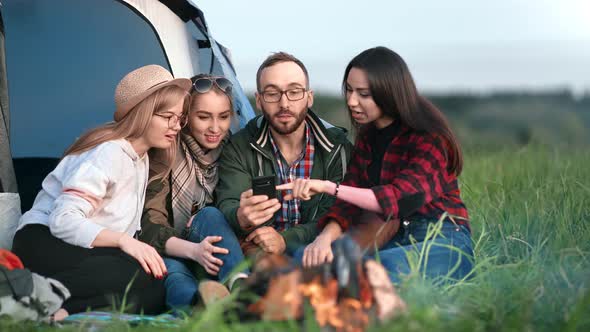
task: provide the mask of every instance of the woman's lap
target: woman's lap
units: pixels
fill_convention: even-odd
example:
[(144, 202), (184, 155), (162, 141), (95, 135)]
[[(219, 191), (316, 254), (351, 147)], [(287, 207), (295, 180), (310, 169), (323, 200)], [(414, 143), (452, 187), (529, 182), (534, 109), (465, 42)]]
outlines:
[[(44, 276), (53, 278), (61, 282), (71, 291), (72, 298), (63, 304), (71, 313), (86, 310), (87, 306), (98, 307), (112, 307), (111, 297), (122, 298), (128, 285), (131, 284), (128, 297), (145, 303), (149, 308), (145, 311), (156, 312), (158, 306), (157, 301), (163, 301), (163, 283), (146, 274), (135, 260), (117, 248), (94, 248), (90, 249), (74, 246), (54, 237), (45, 225), (27, 225), (16, 234), (15, 239), (14, 253), (23, 260), (24, 265), (32, 271)], [(135, 308), (130, 311), (139, 312), (144, 303), (135, 303)], [(69, 306), (70, 301), (74, 305)]]
[[(209, 277), (222, 281), (226, 279), (232, 271), (234, 267), (241, 263), (244, 259), (237, 237), (229, 225), (220, 211), (212, 207), (205, 207), (198, 212), (194, 219), (187, 233), (186, 240), (194, 243), (198, 243), (209, 236), (221, 236), (222, 240), (213, 244), (216, 246), (228, 249), (231, 254), (214, 254), (214, 256), (222, 260), (223, 264), (218, 275)], [(194, 296), (197, 292), (199, 280), (195, 276), (195, 270), (200, 267), (196, 262), (175, 257), (165, 257), (164, 260), (168, 271), (168, 275), (165, 280), (165, 284), (167, 295), (167, 304), (169, 308), (177, 309), (191, 305), (194, 301)]]
[[(430, 279), (445, 279), (458, 280), (470, 274), (473, 267), (473, 257), (472, 242), (469, 230), (463, 226), (459, 226), (447, 221), (443, 222), (440, 232), (437, 236), (427, 239), (428, 226), (434, 227), (435, 223), (419, 221), (413, 223), (409, 229), (410, 236), (405, 236), (403, 229), (391, 240), (384, 245), (378, 253), (365, 256), (373, 260), (378, 258), (389, 274), (392, 282), (397, 283), (401, 282), (402, 275), (406, 275), (417, 269), (426, 277)], [(305, 246), (295, 250), (293, 257), (296, 262), (301, 263)]]
[(426, 277), (432, 279), (445, 279), (458, 280), (468, 275), (473, 267), (473, 254), (471, 237), (469, 231), (463, 226), (458, 226), (449, 222), (444, 222), (439, 233), (431, 231), (431, 234), (427, 234), (429, 225), (433, 228), (439, 225), (419, 221), (410, 231), (410, 236), (405, 236), (401, 234), (388, 242), (384, 247), (371, 257), (378, 258), (389, 273), (392, 281), (399, 284), (402, 275), (410, 274), (412, 270), (417, 270)]

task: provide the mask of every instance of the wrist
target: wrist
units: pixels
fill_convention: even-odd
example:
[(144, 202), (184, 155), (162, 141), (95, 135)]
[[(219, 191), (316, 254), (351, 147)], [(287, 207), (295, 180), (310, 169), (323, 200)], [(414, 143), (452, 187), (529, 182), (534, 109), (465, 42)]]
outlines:
[(237, 223), (240, 229), (246, 231), (248, 228), (244, 219), (242, 212), (242, 208), (240, 207), (239, 207), (236, 212), (236, 217)]
[(121, 233), (117, 240), (117, 245), (120, 249), (121, 248), (123, 247), (125, 242), (126, 242), (130, 239), (132, 239), (129, 235), (125, 233)]
[(337, 192), (339, 186), (339, 184), (337, 181), (336, 183), (328, 180), (325, 180), (326, 183), (324, 192), (330, 195), (334, 196), (338, 193)]
[(287, 241), (283, 235), (281, 233), (280, 236), (281, 246), (281, 250), (280, 254), (284, 253), (286, 251), (287, 245), (286, 243)]
[(331, 243), (334, 239), (332, 238), (332, 234), (329, 233), (331, 232), (323, 232), (319, 234), (316, 239), (320, 242), (327, 242)]
[(331, 188), (331, 195), (335, 197), (337, 197), (340, 187), (340, 182), (335, 182), (337, 183), (331, 183), (333, 184), (333, 188)]
[(197, 243), (189, 242), (187, 253), (186, 255), (189, 257), (186, 257), (193, 261), (197, 261), (198, 255), (201, 250), (200, 245), (200, 243)]

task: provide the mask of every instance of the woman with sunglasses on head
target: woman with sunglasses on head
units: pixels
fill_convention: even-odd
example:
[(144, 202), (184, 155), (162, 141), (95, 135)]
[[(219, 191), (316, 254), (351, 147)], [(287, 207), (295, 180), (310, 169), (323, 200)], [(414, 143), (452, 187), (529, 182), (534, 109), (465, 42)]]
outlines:
[[(132, 308), (121, 308), (127, 311), (151, 314), (162, 312), (165, 293), (162, 280), (167, 270), (162, 258), (154, 248), (136, 239), (135, 235), (140, 229), (140, 220), (148, 178), (149, 163), (148, 152), (159, 150), (172, 161), (175, 150), (175, 141), (188, 107), (188, 92), (192, 83), (187, 79), (174, 79), (166, 69), (156, 65), (148, 65), (132, 71), (123, 78), (115, 90), (116, 111), (114, 115), (115, 122), (109, 123), (87, 132), (68, 148), (59, 164), (44, 180), (31, 210), (22, 215), (14, 241), (13, 250), (31, 271), (59, 280), (69, 289), (71, 296), (54, 316), (57, 321), (69, 314), (94, 309), (119, 307), (122, 300)], [(154, 178), (166, 178), (171, 169), (163, 168)]]
[[(429, 277), (459, 279), (469, 275), (473, 265), (473, 255), (467, 209), (461, 199), (457, 178), (461, 172), (463, 161), (459, 144), (442, 112), (418, 92), (407, 65), (398, 54), (384, 47), (376, 47), (361, 52), (347, 66), (342, 84), (351, 119), (359, 128), (355, 149), (345, 179), (341, 184), (314, 180), (298, 180), (293, 184), (279, 186), (278, 189), (294, 191), (291, 196), (305, 200), (318, 193), (337, 196), (335, 204), (317, 225), (322, 231), (316, 240), (299, 253), (305, 266), (318, 265), (333, 259), (331, 243), (348, 229), (357, 227), (356, 239), (371, 236), (371, 248), (377, 243), (380, 261), (389, 272), (391, 280), (399, 283), (401, 274), (410, 274), (410, 263), (407, 258), (408, 252), (421, 253), (422, 247), (427, 247), (419, 270)], [(428, 225), (435, 223), (443, 218), (440, 233), (432, 238), (427, 238)], [(379, 230), (368, 235), (362, 231)], [(390, 223), (384, 227), (385, 219)]]
[[(164, 260), (168, 270), (168, 277), (164, 280), (167, 293), (166, 303), (169, 308), (182, 310), (189, 309), (198, 299), (197, 295), (199, 289), (203, 300), (207, 301), (205, 292), (212, 292), (219, 296), (228, 291), (219, 283), (199, 282), (193, 273), (195, 264), (200, 265), (209, 275), (221, 280), (227, 279), (234, 267), (244, 259), (238, 240), (229, 226), (208, 222), (220, 213), (216, 208), (206, 206), (213, 202), (213, 192), (218, 180), (217, 161), (224, 144), (229, 137), (232, 120), (234, 115), (231, 93), (231, 82), (225, 78), (202, 74), (194, 77), (187, 123), (180, 133), (176, 157), (170, 175), (163, 181), (151, 182), (148, 187), (145, 208), (142, 220), (143, 230), (140, 239), (151, 244), (161, 253), (166, 256)], [(167, 166), (153, 163), (153, 168), (157, 170), (161, 166)], [(209, 286), (209, 290), (202, 289)], [(244, 277), (240, 274), (236, 277)]]

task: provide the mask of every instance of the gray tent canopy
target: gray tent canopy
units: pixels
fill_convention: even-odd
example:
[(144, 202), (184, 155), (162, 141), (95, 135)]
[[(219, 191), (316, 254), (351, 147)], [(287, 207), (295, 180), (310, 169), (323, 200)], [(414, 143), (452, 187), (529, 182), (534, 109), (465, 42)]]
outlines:
[[(146, 64), (158, 64), (168, 69), (177, 77), (191, 77), (200, 73), (210, 73), (227, 77), (234, 82), (233, 93), (235, 108), (239, 120), (232, 130), (236, 131), (255, 115), (238, 82), (227, 51), (211, 37), (203, 13), (192, 0), (128, 0), (124, 1), (30, 0), (4, 0), (0, 12), (4, 20), (0, 45), (0, 172), (0, 188), (3, 193), (20, 193), (22, 211), (29, 209), (43, 179), (55, 166), (66, 148), (84, 131), (111, 120), (114, 108), (113, 94), (116, 84), (127, 72)], [(10, 117), (8, 110), (8, 99), (10, 99)], [(6, 223), (1, 216), (0, 224)]]

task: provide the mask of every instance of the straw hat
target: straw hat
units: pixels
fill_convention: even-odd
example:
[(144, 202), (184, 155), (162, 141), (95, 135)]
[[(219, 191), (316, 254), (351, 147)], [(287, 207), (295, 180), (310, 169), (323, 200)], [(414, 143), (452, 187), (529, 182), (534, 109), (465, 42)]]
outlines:
[(172, 85), (176, 85), (184, 90), (189, 91), (192, 85), (190, 80), (185, 78), (179, 78), (175, 79), (169, 71), (158, 65), (147, 65), (134, 70), (124, 76), (117, 86), (115, 92), (115, 100), (116, 110), (114, 116), (114, 121), (119, 121), (134, 107), (151, 94), (161, 88)]

